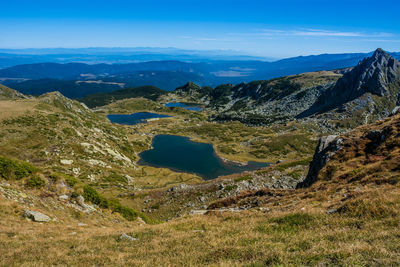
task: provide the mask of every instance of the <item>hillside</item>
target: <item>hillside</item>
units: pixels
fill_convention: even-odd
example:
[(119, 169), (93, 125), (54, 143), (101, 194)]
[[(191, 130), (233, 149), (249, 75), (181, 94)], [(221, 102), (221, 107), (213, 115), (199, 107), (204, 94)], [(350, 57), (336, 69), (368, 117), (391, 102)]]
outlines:
[[(307, 160), (277, 164), (260, 172), (249, 173), (244, 176), (239, 175), (196, 185), (181, 185), (165, 189), (137, 192), (134, 196), (127, 194), (122, 202), (134, 201), (148, 205), (144, 210), (154, 213), (174, 213), (183, 211), (185, 215), (157, 225), (145, 224), (143, 220), (127, 221), (118, 214), (92, 204), (90, 195), (86, 192), (84, 204), (75, 197), (61, 198), (62, 194), (46, 173), (31, 168), (25, 163), (17, 163), (19, 167), (27, 170), (26, 176), (19, 180), (7, 179), (0, 184), (1, 225), (0, 239), (5, 246), (0, 246), (1, 264), (38, 265), (48, 264), (85, 265), (112, 265), (116, 266), (135, 265), (147, 266), (162, 265), (214, 266), (267, 265), (355, 265), (368, 266), (371, 262), (377, 265), (396, 265), (400, 262), (398, 236), (399, 209), (398, 138), (400, 115), (397, 114), (383, 121), (360, 127), (349, 133), (327, 139), (341, 145), (338, 151), (328, 150), (322, 153), (331, 155), (329, 161), (323, 165), (311, 187), (296, 189), (285, 189), (283, 185), (284, 177), (304, 169)], [(51, 221), (40, 224), (24, 219), (22, 215), (26, 209), (39, 211), (50, 217)], [(29, 172), (38, 174), (45, 179), (45, 186), (29, 177)], [(265, 188), (256, 188), (260, 174), (270, 180), (262, 183)], [(197, 209), (201, 205), (209, 206), (207, 210)], [(315, 156), (311, 166), (320, 158)], [(118, 206), (110, 206), (116, 210), (122, 211)], [(92, 211), (82, 211), (82, 206)], [(25, 240), (35, 240), (34, 244)]]
[(138, 98), (143, 97), (155, 101), (161, 96), (167, 93), (167, 92), (160, 89), (154, 86), (140, 86), (142, 87), (130, 88), (122, 89), (113, 91), (106, 93), (99, 93), (88, 95), (78, 100), (84, 103), (89, 107), (92, 108), (106, 105), (118, 100), (132, 98)]

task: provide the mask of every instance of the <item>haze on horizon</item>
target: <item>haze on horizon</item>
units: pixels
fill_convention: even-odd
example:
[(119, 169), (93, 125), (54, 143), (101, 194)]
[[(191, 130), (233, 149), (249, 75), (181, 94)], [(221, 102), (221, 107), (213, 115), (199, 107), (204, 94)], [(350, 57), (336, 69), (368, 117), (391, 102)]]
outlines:
[(302, 1), (290, 0), (275, 1), (247, 0), (202, 0), (172, 0), (168, 1), (158, 0), (137, 1), (117, 0), (111, 3), (105, 0), (91, 1), (81, 1), (75, 0), (61, 1), (40, 0), (36, 1), (22, 0), (2, 4), (2, 15), (0, 19), (0, 48), (45, 48), (120, 47), (175, 47), (180, 49), (201, 50), (229, 50), (251, 55), (280, 58), (294, 56), (326, 53), (369, 52), (379, 47), (389, 51), (400, 51), (400, 23), (397, 15), (400, 5), (397, 1), (383, 0), (378, 2), (370, 0), (335, 1), (307, 0)]

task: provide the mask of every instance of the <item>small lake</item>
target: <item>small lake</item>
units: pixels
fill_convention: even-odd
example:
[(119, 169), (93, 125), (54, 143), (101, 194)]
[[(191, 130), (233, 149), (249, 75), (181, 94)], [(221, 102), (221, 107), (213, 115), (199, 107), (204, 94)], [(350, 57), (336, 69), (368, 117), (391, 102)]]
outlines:
[(146, 123), (148, 119), (163, 118), (170, 117), (172, 116), (160, 114), (148, 112), (139, 112), (137, 113), (133, 113), (129, 115), (123, 114), (111, 114), (107, 115), (107, 117), (112, 123), (116, 123), (126, 125), (135, 125), (139, 123)]
[(188, 105), (183, 103), (177, 102), (170, 102), (165, 104), (165, 107), (179, 107), (184, 108), (188, 110), (195, 111), (202, 111), (203, 109), (201, 107), (193, 105)]
[(242, 165), (234, 162), (226, 162), (216, 155), (214, 148), (211, 144), (195, 142), (186, 137), (171, 135), (158, 135), (153, 138), (152, 144), (153, 148), (150, 150), (146, 150), (139, 154), (140, 158), (141, 158), (138, 163), (142, 165), (147, 165), (155, 167), (162, 167), (181, 172), (195, 173), (206, 180), (214, 179), (222, 175), (226, 175), (248, 171), (256, 170), (269, 165), (268, 163), (250, 162), (246, 165)]

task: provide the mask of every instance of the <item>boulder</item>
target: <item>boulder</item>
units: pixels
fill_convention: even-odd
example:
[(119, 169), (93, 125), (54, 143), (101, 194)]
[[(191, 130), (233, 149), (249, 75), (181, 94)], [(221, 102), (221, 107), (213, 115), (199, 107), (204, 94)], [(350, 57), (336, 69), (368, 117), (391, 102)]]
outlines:
[(50, 217), (40, 212), (29, 210), (25, 210), (24, 213), (24, 217), (25, 217), (32, 220), (32, 221), (39, 222), (48, 222), (52, 219)]
[(308, 187), (312, 184), (318, 179), (318, 175), (320, 171), (332, 157), (336, 152), (342, 148), (343, 139), (339, 138), (335, 135), (328, 135), (330, 136), (321, 137), (318, 144), (311, 163), (310, 162), (310, 166), (309, 171), (305, 179), (295, 187), (300, 188)]
[(397, 106), (392, 110), (391, 115), (392, 116), (393, 116), (399, 113), (400, 109), (400, 106)]
[(133, 238), (133, 237), (128, 235), (125, 233), (123, 233), (119, 238), (120, 240), (129, 241), (133, 241), (137, 240), (137, 238)]
[(68, 195), (62, 195), (58, 197), (60, 199), (58, 200), (66, 201), (70, 198), (69, 197)]
[(73, 160), (63, 159), (62, 160), (61, 158), (60, 163), (64, 165), (69, 165), (73, 164)]

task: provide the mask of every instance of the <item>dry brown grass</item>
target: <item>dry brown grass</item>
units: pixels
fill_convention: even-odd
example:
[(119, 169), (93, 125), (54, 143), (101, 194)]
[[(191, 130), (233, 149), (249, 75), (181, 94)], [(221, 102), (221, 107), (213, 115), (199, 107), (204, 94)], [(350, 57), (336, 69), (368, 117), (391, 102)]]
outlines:
[[(399, 206), (398, 195), (386, 192), (382, 194), (376, 190), (376, 195), (370, 199), (374, 203), (389, 207), (395, 213), (364, 217), (346, 213), (327, 215), (313, 208), (310, 201), (305, 201), (288, 211), (280, 211), (279, 207), (266, 214), (260, 212), (224, 213), (215, 213), (210, 215), (185, 217), (161, 224), (140, 226), (134, 223), (114, 223), (95, 218), (85, 221), (89, 226), (79, 228), (76, 221), (69, 219), (63, 223), (39, 224), (23, 220), (14, 212), (19, 209), (13, 204), (5, 205), (2, 198), (2, 212), (0, 222), (0, 266), (47, 266), (51, 265), (74, 266), (279, 266), (319, 265), (350, 266), (394, 266), (400, 264), (400, 244), (398, 240), (400, 234), (398, 210)], [(133, 242), (118, 240), (120, 233), (127, 233), (136, 238)], [(312, 206), (301, 211), (300, 207), (307, 204)], [(377, 202), (378, 198), (384, 197), (384, 202)]]
[(14, 118), (25, 114), (26, 113), (31, 111), (36, 104), (35, 101), (29, 100), (0, 100), (0, 111), (1, 109), (0, 116), (0, 121), (6, 118), (8, 119), (10, 118)]

